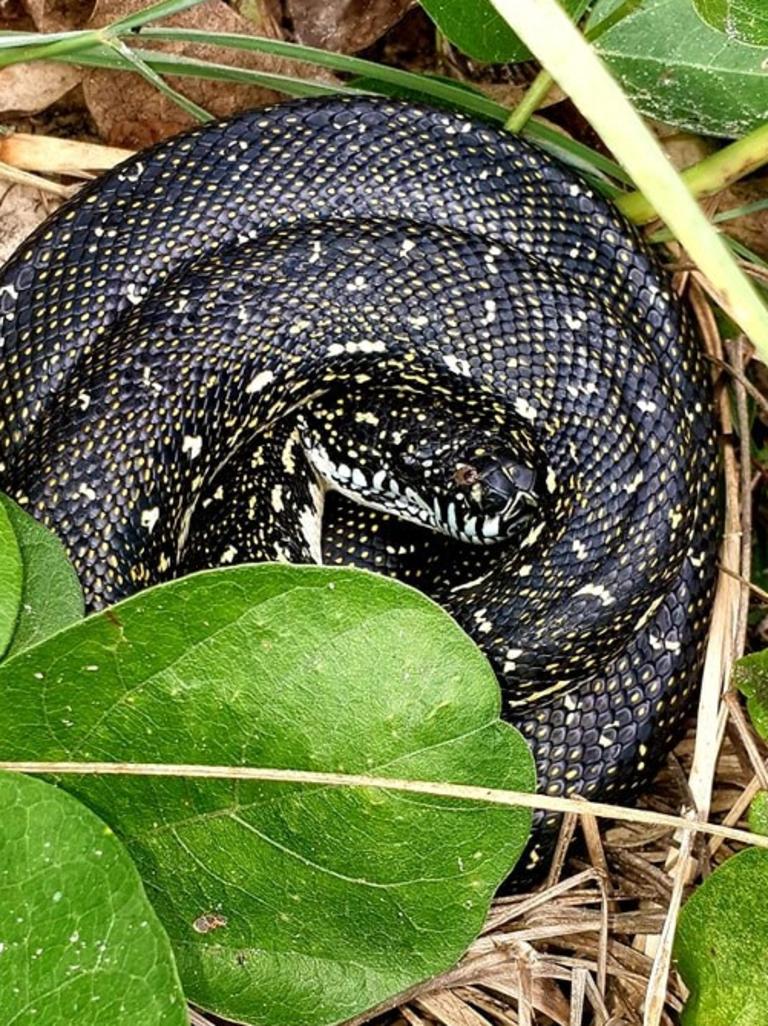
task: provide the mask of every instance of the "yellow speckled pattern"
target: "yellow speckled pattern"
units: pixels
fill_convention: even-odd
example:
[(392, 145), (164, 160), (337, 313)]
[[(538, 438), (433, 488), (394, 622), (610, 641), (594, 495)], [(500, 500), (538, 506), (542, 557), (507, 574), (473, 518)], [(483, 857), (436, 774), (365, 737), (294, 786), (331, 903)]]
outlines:
[[(651, 254), (617, 213), (575, 174), (518, 138), (457, 115), (383, 100), (338, 98), (285, 104), (207, 125), (141, 154), (87, 188), (41, 228), (0, 273), (0, 485), (60, 534), (94, 607), (190, 569), (260, 559), (354, 563), (403, 577), (442, 602), (484, 649), (502, 681), (505, 715), (520, 726), (535, 750), (542, 790), (623, 801), (647, 781), (679, 731), (698, 677), (709, 614), (719, 524), (716, 447), (705, 370), (683, 312)], [(513, 467), (522, 497), (506, 527), (454, 490), (467, 450), (484, 460), (495, 445)], [(540, 861), (557, 819), (542, 819), (528, 868)]]

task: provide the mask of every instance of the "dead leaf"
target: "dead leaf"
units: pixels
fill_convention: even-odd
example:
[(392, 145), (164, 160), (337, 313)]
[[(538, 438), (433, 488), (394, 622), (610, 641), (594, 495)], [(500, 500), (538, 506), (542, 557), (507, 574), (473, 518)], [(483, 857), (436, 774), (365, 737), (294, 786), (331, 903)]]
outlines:
[(21, 243), (59, 204), (56, 200), (49, 196), (43, 196), (39, 190), (19, 185), (9, 185), (0, 180), (0, 266), (9, 258)]
[[(725, 222), (721, 226), (727, 233), (764, 259), (768, 259), (768, 210), (763, 210), (752, 214)], [(719, 195), (718, 211), (744, 206), (768, 198), (768, 178), (758, 178), (735, 183)]]
[[(84, 84), (86, 103), (102, 137), (112, 145), (140, 149), (194, 124), (193, 119), (138, 75), (93, 69), (85, 75)], [(226, 116), (236, 111), (262, 105), (282, 98), (280, 94), (260, 87), (169, 76), (169, 84), (215, 116)], [(163, 50), (242, 68), (333, 80), (310, 67), (264, 55), (205, 45), (184, 43), (162, 46)], [(161, 25), (203, 29), (210, 31), (247, 34), (252, 32), (252, 27), (221, 0), (207, 0), (207, 2), (164, 20)], [(99, 27), (145, 7), (145, 0), (97, 0), (90, 27)]]
[(81, 82), (83, 75), (83, 70), (63, 64), (49, 62), (33, 62), (13, 65), (0, 70), (0, 114), (17, 113), (30, 114), (40, 112), (60, 99)]
[(38, 31), (43, 32), (51, 32), (75, 29), (82, 27), (87, 21), (91, 14), (93, 7), (93, 0), (23, 0), (24, 6)]
[(356, 52), (369, 46), (401, 19), (411, 5), (411, 0), (288, 0), (288, 13), (292, 19), (297, 39), (304, 44), (340, 52)]
[(92, 173), (109, 169), (133, 155), (133, 151), (57, 137), (16, 132), (0, 138), (0, 161), (19, 169), (47, 174), (60, 174), (76, 177), (91, 177)]

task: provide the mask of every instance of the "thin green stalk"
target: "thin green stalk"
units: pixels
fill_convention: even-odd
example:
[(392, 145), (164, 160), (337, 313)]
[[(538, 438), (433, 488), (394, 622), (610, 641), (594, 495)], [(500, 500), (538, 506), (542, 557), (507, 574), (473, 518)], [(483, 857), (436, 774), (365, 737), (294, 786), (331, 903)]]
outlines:
[(202, 122), (212, 120), (213, 115), (179, 92), (169, 85), (160, 74), (120, 39), (109, 39), (106, 44), (123, 58), (128, 65), (179, 107), (196, 120)]
[(546, 98), (554, 82), (552, 77), (546, 70), (541, 70), (521, 100), (513, 110), (505, 123), (505, 129), (516, 134), (520, 132)]
[[(702, 197), (714, 194), (760, 167), (768, 163), (768, 120), (748, 134), (685, 170), (681, 175), (693, 196)], [(647, 197), (639, 192), (632, 192), (621, 197), (617, 204), (626, 216), (636, 223), (646, 223), (658, 216), (655, 207)]]
[(91, 30), (91, 31), (68, 34), (49, 43), (39, 43), (0, 50), (0, 68), (23, 62), (48, 59), (57, 60), (70, 56), (90, 47), (97, 46), (107, 41), (105, 30)]
[[(546, 69), (541, 69), (521, 100), (514, 109), (505, 123), (505, 129), (513, 133), (518, 134), (522, 131), (525, 125), (543, 103), (554, 83), (553, 79)], [(586, 12), (593, 0), (582, 0), (572, 15), (574, 23), (578, 23)]]
[[(133, 31), (153, 20), (164, 18), (200, 4), (204, 0), (160, 0), (162, 1), (100, 29), (73, 33), (57, 34), (50, 42), (32, 43), (13, 48), (4, 48), (0, 55), (0, 68), (21, 62), (49, 59), (54, 60), (68, 56), (93, 46), (108, 42), (110, 38)], [(24, 33), (24, 37), (29, 40), (29, 34)]]

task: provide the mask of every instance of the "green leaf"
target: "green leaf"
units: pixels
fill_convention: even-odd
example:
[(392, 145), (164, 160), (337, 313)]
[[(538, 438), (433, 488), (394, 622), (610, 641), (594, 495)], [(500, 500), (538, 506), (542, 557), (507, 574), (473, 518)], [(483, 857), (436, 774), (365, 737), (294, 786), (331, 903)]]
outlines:
[[(261, 565), (206, 572), (148, 590), (57, 635), (0, 667), (0, 722), (4, 723), (1, 757), (243, 765), (353, 773), (529, 789), (535, 785), (532, 758), (520, 734), (499, 720), (500, 691), (485, 657), (444, 611), (413, 589), (361, 571)], [(527, 811), (371, 789), (200, 779), (89, 776), (67, 779), (67, 786), (114, 826), (135, 859), (172, 941), (187, 994), (192, 1001), (232, 1018), (267, 1026), (313, 1026), (342, 1020), (453, 964), (480, 929), (494, 890), (511, 869), (530, 831)]]
[(133, 1022), (148, 1026), (184, 1026), (188, 1022), (185, 1003), (167, 935), (147, 899), (138, 872), (112, 831), (85, 807), (57, 787), (20, 775), (0, 772), (0, 1004), (2, 1021), (13, 1026), (96, 1026)]
[(22, 584), (23, 576), (21, 555), (13, 526), (4, 506), (0, 502), (0, 659), (11, 645), (22, 600)]
[(708, 25), (725, 34), (730, 39), (756, 46), (768, 46), (768, 9), (764, 0), (694, 0), (697, 13)]
[(764, 650), (747, 656), (735, 662), (731, 684), (747, 697), (747, 708), (751, 721), (762, 738), (768, 740), (768, 650)]
[(23, 570), (22, 592), (18, 615), (7, 654), (8, 658), (83, 617), (84, 610), (82, 591), (77, 577), (58, 538), (26, 513), (8, 497), (0, 494), (0, 514), (7, 516), (14, 533), (21, 559)]
[[(692, 0), (646, 0), (594, 40), (596, 49), (607, 62), (638, 109), (646, 115), (697, 133), (737, 137), (763, 123), (768, 108), (768, 75), (765, 71), (768, 47), (754, 47), (726, 37), (705, 23), (697, 16)], [(623, 0), (599, 0), (590, 19), (591, 24), (603, 21)]]
[[(530, 52), (488, 0), (474, 0), (470, 4), (465, 0), (422, 0), (422, 6), (444, 35), (464, 53), (475, 60), (491, 63), (522, 61), (530, 58)], [(571, 15), (577, 10), (582, 0), (561, 0), (563, 8)]]
[(748, 814), (748, 821), (749, 829), (755, 833), (768, 835), (768, 791), (758, 791), (751, 803)]
[(675, 952), (680, 972), (691, 994), (682, 1014), (682, 1026), (765, 1026), (768, 1018), (768, 909), (765, 899), (768, 888), (768, 850), (748, 849), (726, 861), (697, 889), (681, 910), (675, 942)]

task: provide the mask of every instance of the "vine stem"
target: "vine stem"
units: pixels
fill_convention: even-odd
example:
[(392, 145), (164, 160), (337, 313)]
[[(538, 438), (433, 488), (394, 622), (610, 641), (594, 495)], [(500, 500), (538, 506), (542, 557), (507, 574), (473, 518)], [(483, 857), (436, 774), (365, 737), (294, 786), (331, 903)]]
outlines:
[(265, 767), (220, 766), (216, 765), (77, 761), (0, 761), (0, 771), (12, 771), (33, 774), (66, 775), (117, 775), (223, 779), (258, 782), (346, 787), (371, 788), (429, 795), (510, 807), (518, 807), (607, 818), (691, 832), (701, 832), (768, 849), (768, 836), (698, 820), (691, 815), (679, 816), (643, 809), (633, 809), (609, 804), (542, 794), (434, 781), (415, 780), (354, 774)]
[[(695, 197), (703, 197), (717, 193), (730, 184), (768, 163), (768, 120), (748, 134), (711, 155), (682, 172), (681, 177)], [(638, 190), (618, 197), (615, 202), (625, 215), (634, 222), (640, 224), (647, 223), (658, 216), (653, 203)]]
[(491, 0), (494, 7), (576, 104), (617, 157), (713, 286), (720, 304), (749, 336), (764, 361), (768, 363), (768, 311), (754, 288), (739, 267), (724, 241), (709, 223), (685, 184), (670, 163), (652, 134), (602, 62), (555, 0)]
[(554, 82), (553, 78), (546, 70), (542, 70), (538, 74), (520, 101), (510, 114), (504, 125), (505, 129), (514, 133), (519, 133), (544, 101)]

